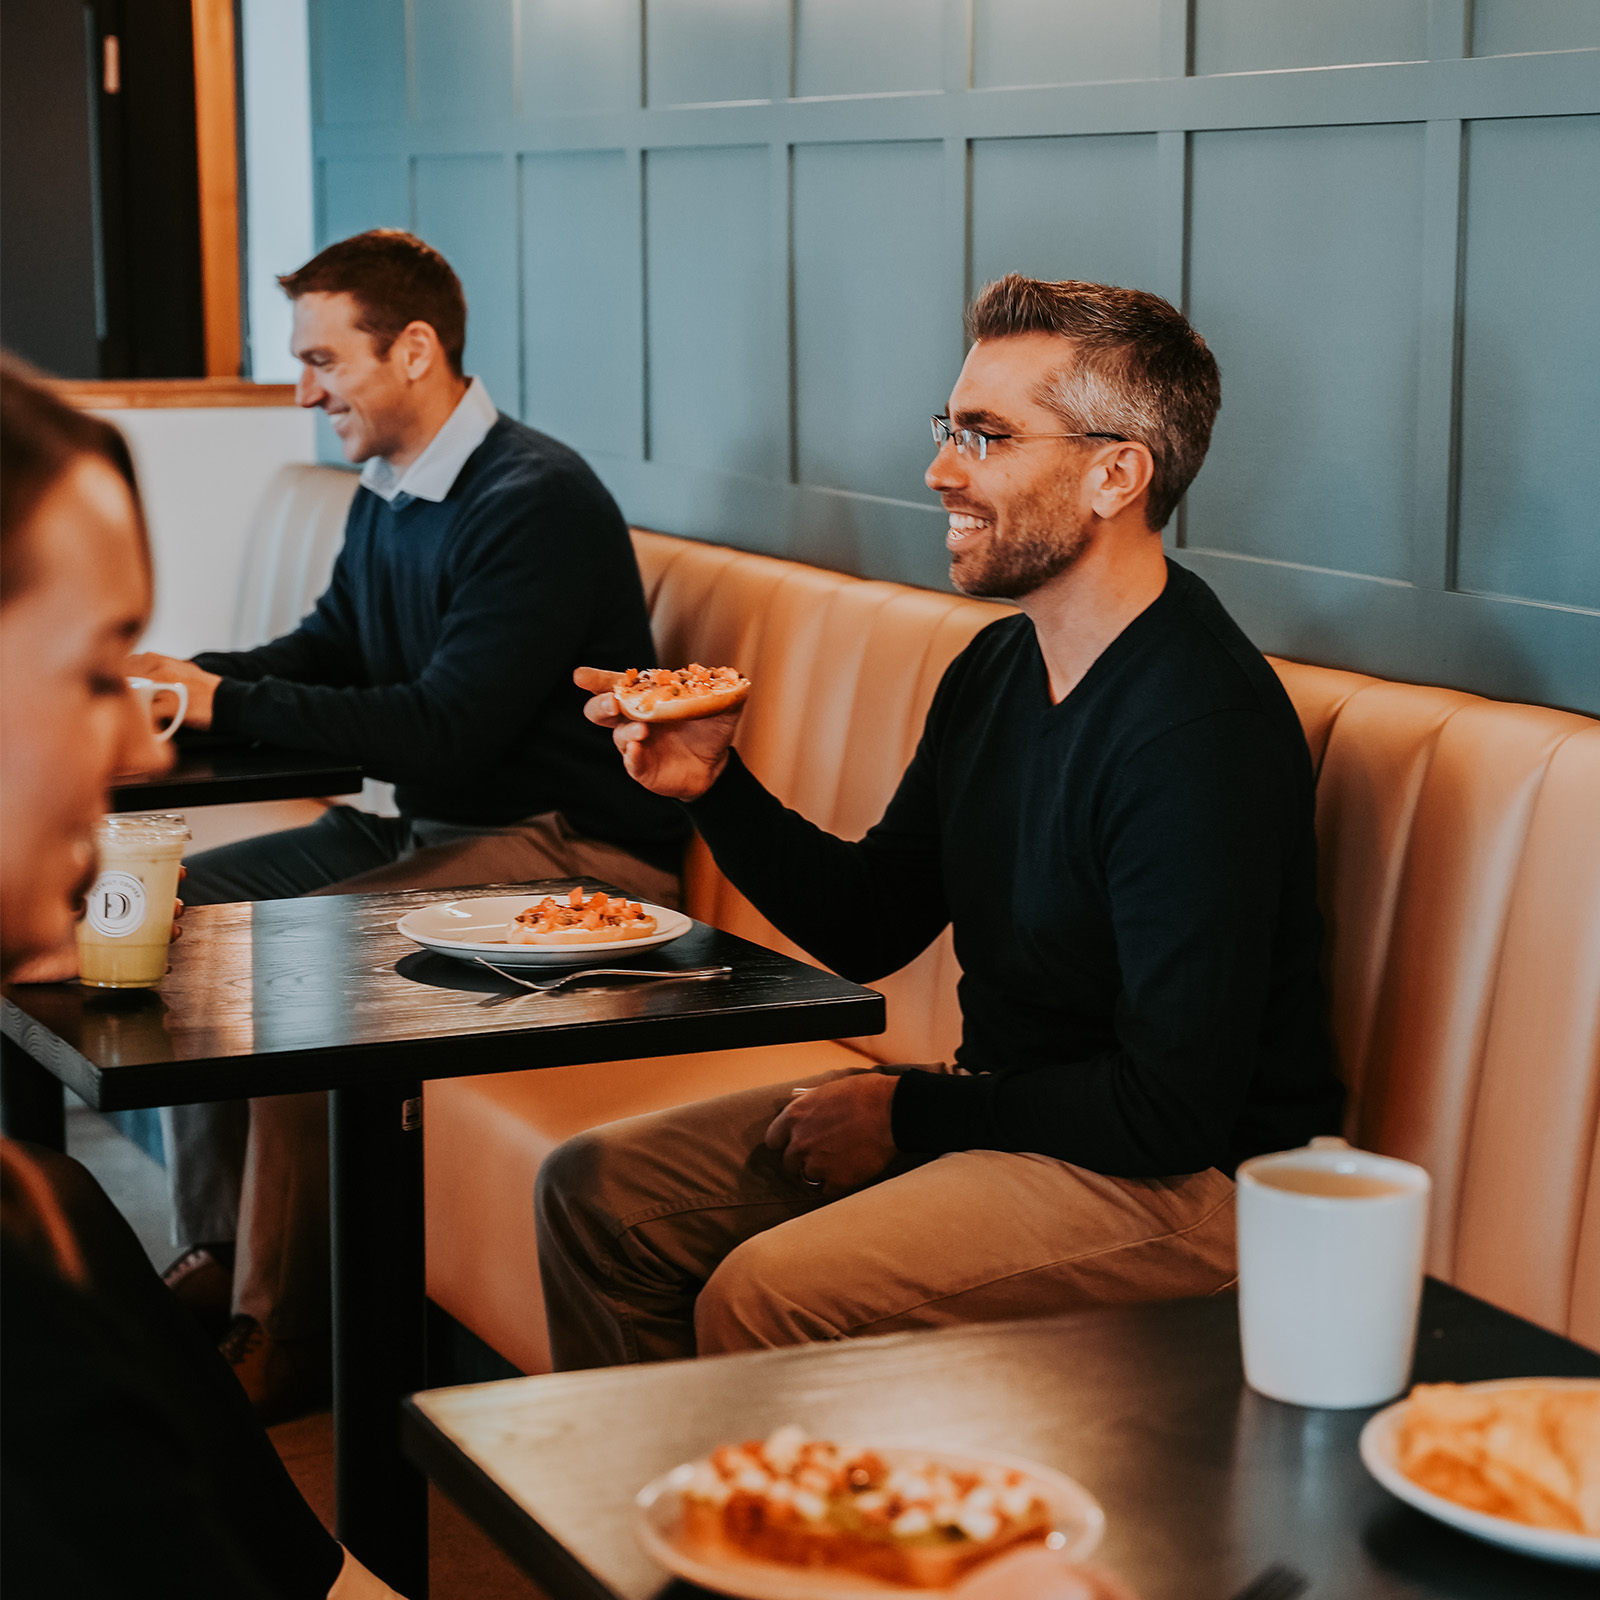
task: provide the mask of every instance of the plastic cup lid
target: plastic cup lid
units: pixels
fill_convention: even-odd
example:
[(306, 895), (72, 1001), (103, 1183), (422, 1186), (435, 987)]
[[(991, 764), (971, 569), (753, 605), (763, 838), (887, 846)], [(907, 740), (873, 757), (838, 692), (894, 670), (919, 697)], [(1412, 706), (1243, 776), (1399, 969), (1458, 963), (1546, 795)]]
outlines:
[(193, 838), (184, 815), (172, 813), (117, 813), (102, 817), (96, 834), (99, 841), (160, 842), (186, 841)]

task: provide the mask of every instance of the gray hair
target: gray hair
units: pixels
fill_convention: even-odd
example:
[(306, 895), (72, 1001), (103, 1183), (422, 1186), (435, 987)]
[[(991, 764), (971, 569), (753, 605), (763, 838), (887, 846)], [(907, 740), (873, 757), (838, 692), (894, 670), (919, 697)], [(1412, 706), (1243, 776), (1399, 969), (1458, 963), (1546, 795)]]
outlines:
[(967, 332), (973, 341), (1044, 332), (1073, 342), (1073, 358), (1051, 375), (1037, 397), (1073, 432), (1110, 433), (1146, 445), (1155, 466), (1144, 515), (1151, 530), (1163, 528), (1204, 461), (1220, 399), (1220, 374), (1213, 355), (1185, 318), (1165, 300), (1147, 292), (1078, 281), (1051, 282), (1010, 274), (985, 286), (967, 312)]

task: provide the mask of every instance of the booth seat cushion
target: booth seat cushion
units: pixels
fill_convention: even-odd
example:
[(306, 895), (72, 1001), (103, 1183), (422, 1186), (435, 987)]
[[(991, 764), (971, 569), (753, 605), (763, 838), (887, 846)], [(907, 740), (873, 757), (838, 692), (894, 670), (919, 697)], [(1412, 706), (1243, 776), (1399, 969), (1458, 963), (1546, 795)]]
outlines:
[(550, 1361), (534, 1241), (532, 1197), (537, 1167), (558, 1142), (592, 1126), (735, 1090), (870, 1063), (845, 1045), (824, 1041), (430, 1082), (425, 1087), (424, 1127), (427, 1180), (427, 1272), (429, 1297), (525, 1372), (549, 1371)]
[(310, 825), (323, 817), (329, 802), (323, 799), (285, 800), (196, 807), (184, 813), (193, 837), (187, 853), (194, 854), (268, 833)]

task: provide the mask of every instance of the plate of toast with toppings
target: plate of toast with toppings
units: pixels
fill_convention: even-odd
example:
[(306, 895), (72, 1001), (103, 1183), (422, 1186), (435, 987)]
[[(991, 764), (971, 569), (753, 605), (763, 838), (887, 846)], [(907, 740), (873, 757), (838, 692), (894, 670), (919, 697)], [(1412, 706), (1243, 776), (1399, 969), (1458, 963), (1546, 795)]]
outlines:
[(888, 1444), (844, 1444), (810, 1437), (791, 1425), (761, 1440), (725, 1445), (699, 1460), (683, 1464), (645, 1486), (636, 1499), (635, 1532), (643, 1548), (669, 1572), (715, 1591), (749, 1600), (877, 1600), (916, 1593), (957, 1595), (959, 1584), (993, 1560), (1027, 1549), (1049, 1549), (1072, 1561), (1088, 1555), (1103, 1536), (1104, 1515), (1093, 1497), (1073, 1480), (1044, 1466), (989, 1452), (933, 1450)]
[(401, 934), (430, 951), (464, 961), (482, 959), (507, 968), (553, 968), (591, 964), (597, 957), (620, 958), (650, 950), (680, 937), (694, 926), (690, 918), (679, 911), (597, 890), (574, 889), (554, 894), (489, 895), (437, 903), (407, 913), (396, 925)]

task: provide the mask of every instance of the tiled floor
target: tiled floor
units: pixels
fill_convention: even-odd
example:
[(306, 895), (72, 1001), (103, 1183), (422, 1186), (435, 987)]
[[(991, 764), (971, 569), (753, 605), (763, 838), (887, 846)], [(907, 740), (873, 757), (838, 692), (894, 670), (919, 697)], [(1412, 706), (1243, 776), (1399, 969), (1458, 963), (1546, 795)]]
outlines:
[[(164, 1268), (178, 1252), (170, 1241), (170, 1213), (164, 1169), (96, 1113), (80, 1105), (70, 1105), (67, 1120), (68, 1151), (90, 1169), (132, 1225), (157, 1271)], [(430, 1580), (432, 1600), (544, 1600), (543, 1592), (522, 1574), (462, 1512), (436, 1490), (430, 1493)], [(327, 1526), (332, 1527), (334, 1478), (331, 1415), (324, 1413), (271, 1429), (273, 1441), (296, 1483)]]

